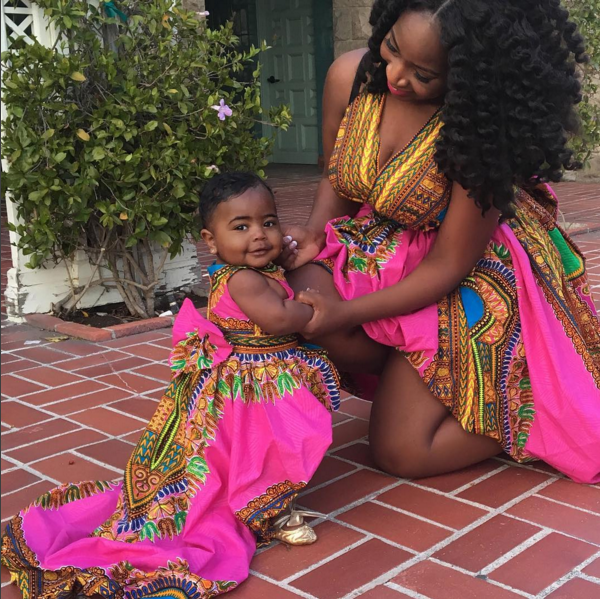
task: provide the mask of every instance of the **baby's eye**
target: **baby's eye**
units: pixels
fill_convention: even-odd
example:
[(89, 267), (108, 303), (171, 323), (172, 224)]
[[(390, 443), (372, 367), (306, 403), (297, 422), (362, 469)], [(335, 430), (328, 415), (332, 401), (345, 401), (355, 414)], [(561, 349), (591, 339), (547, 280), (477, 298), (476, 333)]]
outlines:
[(415, 71), (415, 75), (417, 79), (418, 80), (423, 83), (426, 84), (430, 83), (432, 80), (433, 79), (420, 74), (418, 71)]
[(235, 227), (235, 230), (242, 231), (244, 231), (248, 229), (248, 226), (244, 224), (243, 224)]
[(264, 224), (265, 227), (272, 227), (276, 225), (276, 222), (274, 221), (266, 221)]

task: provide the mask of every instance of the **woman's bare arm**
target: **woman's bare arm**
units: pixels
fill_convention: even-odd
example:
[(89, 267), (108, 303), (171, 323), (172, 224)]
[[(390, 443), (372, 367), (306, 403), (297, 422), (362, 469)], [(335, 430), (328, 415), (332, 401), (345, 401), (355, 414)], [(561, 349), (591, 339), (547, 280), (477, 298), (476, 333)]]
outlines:
[(327, 175), (329, 161), (334, 148), (339, 127), (345, 113), (355, 77), (359, 64), (366, 51), (364, 48), (346, 53), (336, 59), (329, 69), (325, 84), (323, 98), (323, 122), (322, 126), (323, 148), (323, 155), (325, 167), (322, 179), (319, 185), (311, 214), (306, 226), (322, 232), (327, 222), (334, 218), (346, 215), (354, 215), (358, 210), (359, 204), (338, 197), (332, 187)]
[(346, 302), (335, 301), (310, 291), (298, 293), (297, 299), (312, 306), (315, 314), (303, 333), (311, 337), (314, 333), (324, 334), (338, 328), (348, 328), (369, 322), (410, 313), (426, 306), (433, 304), (458, 287), (460, 283), (471, 271), (483, 254), (498, 223), (499, 213), (496, 209), (489, 210), (484, 216), (463, 188), (454, 183), (450, 206), (432, 249), (419, 265), (406, 278), (387, 288)]
[(357, 299), (351, 302), (350, 325), (356, 325), (383, 318), (409, 313), (439, 301), (443, 297), (458, 287), (460, 283), (471, 271), (483, 254), (498, 223), (499, 211), (492, 209), (482, 216), (481, 211), (463, 188), (454, 183), (450, 205), (433, 247), (416, 269), (403, 280), (383, 290)]

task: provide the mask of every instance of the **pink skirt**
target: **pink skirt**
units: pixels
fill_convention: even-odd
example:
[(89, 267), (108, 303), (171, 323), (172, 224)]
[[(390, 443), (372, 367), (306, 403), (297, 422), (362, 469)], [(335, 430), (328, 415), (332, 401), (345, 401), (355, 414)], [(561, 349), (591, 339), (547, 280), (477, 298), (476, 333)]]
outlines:
[[(600, 362), (596, 347), (600, 329), (580, 255), (576, 247), (556, 228), (550, 236), (523, 210), (511, 224), (499, 224), (485, 254), (459, 288), (442, 301), (409, 314), (365, 324), (363, 328), (373, 340), (404, 352), (430, 389), (469, 432), (488, 435), (499, 441), (506, 452), (519, 461), (542, 459), (578, 482), (600, 483)], [(434, 246), (437, 230), (407, 230), (365, 205), (356, 217), (335, 219), (326, 226), (326, 247), (316, 260), (331, 269), (336, 289), (345, 301), (392, 286), (412, 272)]]

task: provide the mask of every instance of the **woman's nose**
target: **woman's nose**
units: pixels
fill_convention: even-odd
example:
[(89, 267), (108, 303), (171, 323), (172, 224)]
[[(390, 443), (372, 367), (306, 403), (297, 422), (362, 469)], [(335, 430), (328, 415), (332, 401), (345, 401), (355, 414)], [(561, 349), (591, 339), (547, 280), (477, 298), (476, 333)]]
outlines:
[(405, 62), (401, 59), (397, 59), (387, 64), (387, 73), (388, 81), (395, 87), (402, 88), (408, 86), (408, 73)]

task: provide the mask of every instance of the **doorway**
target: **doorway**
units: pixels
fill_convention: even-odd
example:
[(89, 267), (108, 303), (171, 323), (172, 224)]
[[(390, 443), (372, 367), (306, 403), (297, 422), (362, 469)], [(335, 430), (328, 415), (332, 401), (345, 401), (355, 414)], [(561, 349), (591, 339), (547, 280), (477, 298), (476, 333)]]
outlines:
[[(271, 159), (273, 163), (288, 164), (316, 164), (322, 152), (321, 131), (321, 102), (326, 72), (333, 59), (333, 29), (332, 0), (206, 0), (206, 8), (210, 12), (209, 25), (217, 26), (228, 20), (233, 20), (235, 33), (240, 37), (243, 48), (264, 40), (272, 48), (258, 56), (262, 66), (261, 74), (262, 104), (266, 113), (272, 106), (287, 104), (291, 110), (293, 120), (287, 132), (278, 131)], [(266, 128), (264, 133), (269, 135), (272, 130)]]

